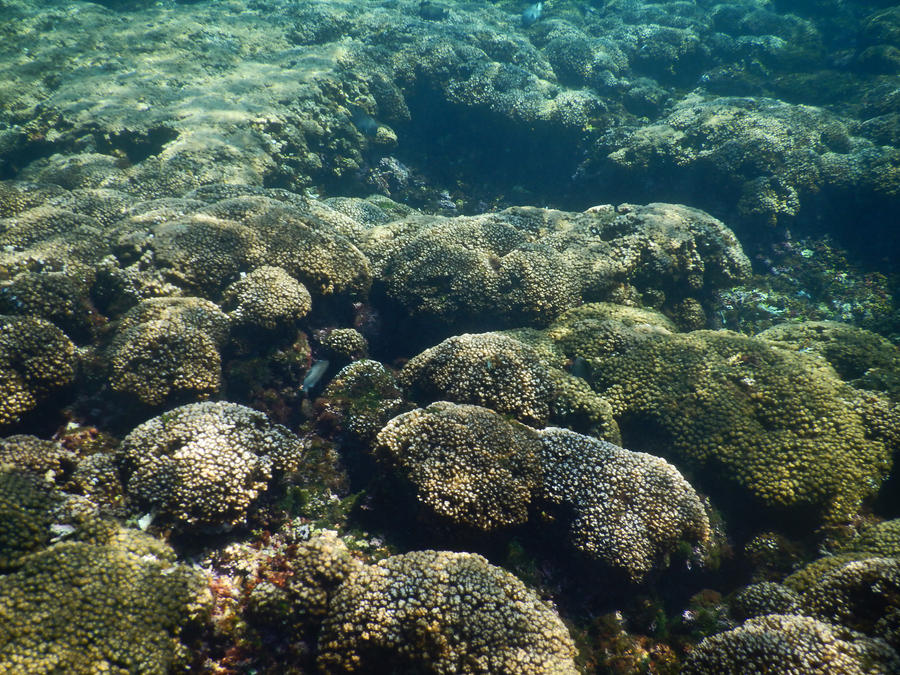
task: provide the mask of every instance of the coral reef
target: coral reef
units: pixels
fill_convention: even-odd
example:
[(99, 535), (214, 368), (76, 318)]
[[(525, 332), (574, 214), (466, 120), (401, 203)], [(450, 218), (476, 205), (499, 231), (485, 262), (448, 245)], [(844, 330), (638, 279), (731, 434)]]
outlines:
[(710, 533), (710, 525), (702, 503), (690, 485), (672, 465), (657, 457), (643, 453), (631, 452), (615, 445), (564, 429), (550, 428), (541, 432), (542, 497), (551, 503), (567, 505), (574, 514), (569, 525), (570, 539), (575, 547), (589, 556), (603, 561), (613, 568), (624, 570), (633, 581), (641, 581), (651, 570), (664, 566), (660, 561), (682, 541), (693, 543), (706, 541)]
[(860, 675), (873, 672), (890, 673), (900, 667), (900, 658), (888, 645), (845, 628), (798, 615), (773, 614), (751, 619), (737, 629), (706, 638), (689, 655), (682, 672), (692, 675), (756, 672), (783, 672), (786, 668), (805, 673), (827, 672), (843, 675)]
[(526, 522), (531, 499), (541, 481), (540, 444), (537, 433), (529, 427), (507, 420), (494, 412), (478, 406), (436, 402), (424, 409), (418, 409), (395, 417), (378, 434), (375, 450), (394, 466), (416, 487), (419, 500), (433, 512), (456, 523), (487, 531)]
[(58, 497), (49, 487), (38, 479), (22, 471), (0, 467), (0, 549), (0, 571), (17, 567), (27, 555), (49, 543), (51, 536), (50, 526), (54, 521), (54, 509), (58, 502)]
[(127, 495), (137, 509), (149, 509), (171, 520), (179, 527), (228, 526), (244, 521), (251, 503), (266, 489), (275, 472), (295, 470), (302, 458), (304, 447), (299, 438), (282, 426), (271, 424), (263, 414), (240, 405), (223, 402), (192, 403), (172, 410), (141, 424), (126, 436), (117, 451), (117, 459), (126, 476), (125, 485)]
[(900, 671), (900, 581), (895, 462), (900, 444), (896, 203), (900, 194), (900, 12), (886, 0), (640, 0), (466, 3), (424, 0), (43, 1), (1, 0), (0, 39), (0, 430), (13, 435), (0, 440), (0, 672), (450, 672), (849, 673)]
[(489, 334), (466, 334), (452, 337), (411, 359), (400, 373), (400, 383), (414, 390), (413, 398), (422, 401), (445, 400), (488, 407), (500, 413), (511, 415), (523, 423), (539, 427), (546, 426), (549, 420), (552, 386), (548, 371), (534, 350), (504, 335)]
[(123, 316), (108, 351), (110, 387), (116, 392), (130, 394), (146, 405), (155, 406), (184, 397), (191, 399), (205, 399), (218, 392), (221, 384), (221, 360), (219, 351), (230, 333), (230, 319), (214, 303), (200, 298), (154, 298), (143, 301)]
[(179, 640), (179, 633), (199, 611), (203, 583), (202, 576), (187, 566), (175, 562), (172, 551), (146, 536), (146, 542), (132, 537), (129, 547), (118, 544), (101, 545), (78, 541), (57, 543), (24, 559), (16, 572), (0, 577), (0, 668), (7, 672), (139, 672), (163, 675), (185, 660), (186, 648)]
[(627, 445), (651, 451), (665, 451), (666, 456), (711, 469), (721, 478), (737, 484), (768, 506), (812, 505), (821, 508), (828, 518), (841, 519), (854, 512), (861, 500), (874, 495), (886, 475), (896, 438), (891, 433), (898, 410), (880, 398), (858, 393), (840, 380), (831, 368), (813, 356), (777, 347), (772, 343), (723, 331), (697, 331), (681, 335), (644, 324), (619, 323), (605, 307), (582, 308), (563, 317), (547, 331), (567, 356), (583, 356), (591, 366), (591, 385), (611, 404)]
[(509, 209), (497, 214), (446, 219), (413, 217), (371, 228), (363, 245), (388, 293), (411, 314), (445, 322), (513, 323), (517, 325), (545, 325), (564, 311), (585, 302), (633, 296), (656, 306), (670, 305), (696, 295), (700, 300), (717, 287), (734, 284), (749, 275), (750, 265), (733, 234), (721, 222), (700, 211), (673, 204), (652, 204), (645, 206), (596, 207), (583, 214), (524, 208)]
[(345, 441), (349, 444), (360, 444), (366, 447), (374, 442), (378, 433), (389, 420), (412, 407), (404, 398), (401, 390), (393, 374), (382, 364), (376, 361), (364, 359), (352, 363), (343, 368), (329, 383), (319, 399), (321, 410), (318, 422), (321, 427), (327, 430), (333, 427), (345, 435)]
[(631, 452), (610, 443), (553, 426), (538, 432), (486, 408), (440, 401), (393, 418), (376, 438), (376, 451), (413, 484), (419, 501), (431, 511), (460, 525), (488, 531), (525, 523), (536, 504), (558, 507), (572, 545), (588, 557), (624, 571), (633, 581), (641, 581), (650, 571), (667, 566), (665, 558), (682, 540), (692, 544), (708, 540), (711, 526), (698, 495), (674, 467), (656, 456)]
[(75, 346), (64, 333), (51, 323), (43, 319), (0, 315), (0, 390), (4, 391), (0, 404), (0, 426), (12, 425), (24, 414), (34, 410), (42, 400), (74, 381), (76, 360)]
[(513, 575), (491, 565), (480, 555), (434, 551), (419, 551), (392, 557), (354, 573), (339, 586), (331, 602), (319, 641), (320, 652), (318, 663), (323, 672), (364, 672), (373, 668), (442, 673), (508, 672), (527, 673), (575, 673), (575, 649), (567, 630), (555, 613)]
[(311, 296), (303, 285), (280, 268), (267, 266), (257, 268), (228, 287), (222, 295), (222, 305), (235, 325), (247, 324), (271, 330), (281, 326), (289, 326), (305, 316), (311, 310)]

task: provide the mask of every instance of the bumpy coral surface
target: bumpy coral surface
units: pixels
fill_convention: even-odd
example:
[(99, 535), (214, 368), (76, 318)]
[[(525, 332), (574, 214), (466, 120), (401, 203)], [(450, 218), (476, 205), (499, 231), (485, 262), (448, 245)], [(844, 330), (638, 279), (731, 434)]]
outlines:
[(236, 404), (221, 402), (208, 402), (182, 406), (145, 422), (126, 436), (118, 451), (118, 460), (126, 475), (126, 492), (136, 507), (156, 511), (175, 520), (181, 527), (198, 526), (231, 525), (244, 520), (249, 505), (267, 488), (274, 471), (295, 469), (304, 451), (301, 441), (284, 427), (270, 423), (264, 414)]
[(149, 538), (142, 545), (132, 537), (129, 546), (95, 544), (84, 542), (62, 542), (27, 557), (16, 571), (0, 578), (0, 670), (11, 673), (49, 673), (138, 672), (163, 675), (171, 671), (184, 649), (178, 642), (179, 630), (188, 623), (201, 589), (201, 577), (189, 567), (175, 563), (172, 552)]
[(360, 568), (361, 564), (352, 557), (345, 544), (332, 533), (320, 533), (304, 542), (291, 546), (289, 555), (275, 555), (268, 559), (263, 557), (257, 561), (257, 570), (244, 585), (249, 586), (247, 615), (252, 622), (266, 624), (289, 621), (296, 626), (295, 630), (318, 625), (327, 615), (330, 600), (335, 594), (341, 583)]
[(0, 438), (0, 466), (5, 465), (26, 471), (45, 480), (61, 480), (73, 470), (78, 460), (77, 455), (63, 447), (57, 442), (45, 440), (30, 435), (17, 435), (4, 438)]
[(874, 637), (883, 637), (895, 648), (900, 647), (900, 558), (873, 557), (862, 560), (848, 562), (826, 573), (803, 593), (800, 606), (802, 613), (839, 624)]
[(830, 321), (812, 321), (799, 323), (780, 324), (760, 333), (759, 337), (785, 344), (794, 345), (797, 349), (822, 355), (843, 379), (858, 387), (886, 392), (895, 400), (900, 399), (900, 349), (884, 337), (853, 325)]
[(401, 390), (393, 374), (382, 364), (373, 360), (364, 359), (347, 365), (330, 381), (320, 398), (323, 413), (329, 416), (338, 429), (345, 433), (348, 441), (370, 444), (390, 419), (410, 409), (412, 405), (405, 401)]
[(581, 435), (565, 429), (549, 428), (541, 432), (542, 496), (552, 503), (566, 505), (574, 514), (570, 526), (570, 537), (575, 547), (587, 554), (627, 573), (632, 579), (638, 581), (659, 564), (661, 558), (672, 551), (679, 541), (702, 542), (709, 536), (709, 522), (699, 497), (674, 466), (653, 455), (632, 452), (607, 442)]
[(857, 551), (868, 551), (885, 556), (900, 557), (900, 519), (893, 519), (875, 525), (865, 530), (851, 542), (850, 549)]
[(57, 272), (42, 273), (36, 272), (21, 272), (7, 282), (0, 284), (0, 313), (25, 315), (42, 318), (52, 322), (65, 331), (69, 337), (83, 339), (91, 334), (93, 314), (85, 285), (79, 282), (74, 275)]
[(287, 205), (270, 197), (246, 197), (222, 200), (199, 212), (197, 217), (221, 219), (247, 231), (260, 246), (245, 249), (249, 260), (259, 260), (265, 264), (282, 268), (288, 274), (302, 283), (314, 296), (347, 295), (360, 295), (367, 291), (371, 283), (371, 272), (368, 260), (340, 230), (339, 225), (346, 217), (321, 205), (315, 208), (310, 203)]
[(320, 338), (321, 344), (330, 354), (339, 359), (346, 360), (354, 360), (366, 357), (368, 350), (368, 344), (366, 338), (357, 330), (353, 328), (336, 328), (327, 331)]
[(710, 527), (704, 508), (696, 492), (672, 465), (657, 457), (635, 452), (565, 429), (551, 427), (539, 432), (482, 407), (441, 402), (394, 417), (377, 436), (377, 449), (414, 485), (419, 500), (432, 511), (458, 524), (489, 530), (526, 522), (533, 503), (539, 499), (560, 508), (574, 546), (588, 556), (625, 572), (633, 581), (641, 581), (651, 570), (665, 566), (664, 558), (682, 541), (694, 544), (707, 540)]
[(413, 398), (420, 403), (442, 400), (480, 405), (513, 417), (526, 424), (542, 428), (552, 422), (614, 441), (619, 441), (619, 433), (608, 402), (594, 392), (584, 380), (548, 363), (563, 362), (555, 355), (548, 355), (528, 343), (531, 336), (526, 330), (507, 333), (464, 334), (450, 338), (416, 356), (405, 365), (400, 375), (400, 381), (411, 390)]
[(751, 619), (736, 629), (706, 638), (691, 652), (682, 671), (687, 675), (736, 675), (751, 672), (787, 672), (809, 675), (824, 673), (839, 675), (863, 675), (867, 673), (891, 673), (900, 668), (900, 657), (885, 643), (847, 629), (804, 616), (773, 614)]
[(147, 405), (159, 405), (173, 397), (206, 398), (218, 391), (221, 383), (221, 361), (219, 350), (227, 337), (230, 326), (229, 318), (212, 302), (198, 298), (158, 298), (144, 301), (125, 314), (109, 349), (110, 385), (115, 391), (132, 395)]
[(417, 489), (419, 500), (433, 511), (456, 522), (486, 531), (527, 521), (529, 504), (540, 480), (540, 446), (536, 432), (531, 428), (504, 418), (490, 410), (479, 406), (436, 402), (423, 409), (419, 409), (394, 417), (377, 436), (377, 451), (404, 474)]
[(632, 130), (609, 155), (607, 169), (621, 180), (670, 178), (681, 183), (681, 195), (704, 185), (696, 200), (702, 207), (729, 215), (734, 220), (748, 225), (786, 223), (797, 217), (818, 193), (842, 196), (849, 183), (875, 200), (890, 199), (892, 187), (878, 174), (891, 175), (898, 151), (854, 135), (840, 118), (820, 108), (796, 105), (761, 97), (709, 97), (691, 94), (682, 97), (660, 121)]
[(741, 621), (754, 617), (772, 614), (790, 614), (797, 610), (800, 596), (789, 588), (780, 584), (772, 582), (760, 582), (740, 589), (729, 601), (729, 609), (734, 618)]
[(311, 297), (303, 285), (280, 268), (263, 265), (228, 287), (223, 295), (222, 301), (232, 321), (238, 324), (256, 325), (269, 330), (285, 325), (289, 326), (306, 315), (311, 310)]
[(392, 557), (364, 568), (344, 581), (334, 596), (319, 641), (319, 665), (325, 673), (368, 672), (374, 669), (442, 674), (491, 672), (498, 673), (577, 673), (573, 660), (575, 649), (569, 634), (557, 615), (515, 577), (474, 554), (431, 551), (420, 551)]
[(776, 347), (770, 343), (725, 332), (698, 331), (688, 334), (655, 334), (634, 342), (626, 352), (592, 359), (594, 387), (610, 401), (620, 424), (632, 432), (622, 432), (627, 443), (663, 443), (670, 455), (716, 470), (722, 479), (733, 481), (765, 504), (775, 506), (808, 504), (821, 507), (829, 518), (842, 518), (853, 512), (862, 500), (876, 493), (890, 466), (891, 440), (879, 438), (883, 415), (869, 416), (875, 401), (859, 395), (818, 359)]
[(507, 336), (487, 333), (483, 334), (466, 334), (450, 338), (413, 358), (404, 367), (400, 377), (401, 383), (415, 390), (414, 398), (427, 401), (440, 399), (483, 406), (514, 417), (524, 423), (534, 426), (545, 426), (549, 420), (552, 386), (547, 368), (533, 349)]
[(567, 309), (588, 302), (610, 299), (622, 294), (643, 295), (655, 304), (674, 303), (747, 277), (751, 267), (733, 234), (721, 222), (700, 211), (672, 204), (652, 204), (645, 206), (598, 207), (581, 214), (541, 209), (517, 208), (490, 215), (448, 219), (414, 217), (371, 229), (364, 247), (390, 294), (412, 314), (449, 322), (454, 320), (511, 323), (517, 325), (546, 324)]
[(41, 319), (0, 315), (0, 391), (4, 392), (0, 400), (0, 426), (8, 425), (17, 421), (21, 415), (32, 410), (47, 396), (62, 387), (71, 383), (75, 374), (75, 346), (64, 333), (48, 321)]
[(47, 544), (51, 536), (50, 527), (54, 521), (53, 510), (59, 499), (48, 486), (33, 476), (20, 470), (7, 468), (0, 466), (0, 570), (12, 568), (20, 564), (26, 555)]

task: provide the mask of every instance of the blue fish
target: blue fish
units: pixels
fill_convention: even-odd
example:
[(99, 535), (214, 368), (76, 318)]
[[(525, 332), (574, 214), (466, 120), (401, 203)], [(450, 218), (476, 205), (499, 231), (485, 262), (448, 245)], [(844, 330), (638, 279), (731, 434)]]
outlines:
[(534, 24), (541, 18), (543, 11), (543, 2), (539, 1), (525, 9), (522, 15), (522, 22), (523, 26), (528, 27)]
[(305, 394), (309, 395), (310, 391), (315, 388), (325, 374), (330, 364), (329, 360), (323, 359), (314, 362), (309, 369), (304, 379), (300, 388)]

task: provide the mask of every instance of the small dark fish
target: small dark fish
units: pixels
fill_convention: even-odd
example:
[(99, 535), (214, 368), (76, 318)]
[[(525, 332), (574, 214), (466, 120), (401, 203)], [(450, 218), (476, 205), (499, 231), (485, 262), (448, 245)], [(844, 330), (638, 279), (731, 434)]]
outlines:
[(590, 380), (591, 372), (591, 367), (587, 360), (580, 356), (576, 356), (573, 360), (568, 370), (570, 374), (585, 380)]
[(423, 0), (419, 5), (418, 13), (420, 17), (427, 20), (438, 21), (445, 19), (449, 16), (449, 9), (444, 5), (428, 0)]
[(315, 361), (311, 366), (306, 375), (301, 386), (301, 391), (308, 395), (317, 385), (325, 374), (330, 364), (329, 360), (324, 359)]
[(543, 2), (539, 1), (525, 9), (522, 14), (522, 23), (524, 27), (528, 27), (534, 24), (541, 18), (543, 11)]
[(363, 109), (357, 106), (352, 106), (351, 109), (353, 124), (359, 132), (367, 136), (375, 136), (380, 125), (380, 123)]

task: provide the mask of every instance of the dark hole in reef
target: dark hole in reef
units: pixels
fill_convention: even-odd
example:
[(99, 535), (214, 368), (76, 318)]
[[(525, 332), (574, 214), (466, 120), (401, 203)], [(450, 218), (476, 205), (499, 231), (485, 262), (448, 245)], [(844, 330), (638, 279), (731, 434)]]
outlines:
[(123, 155), (133, 164), (159, 154), (167, 143), (175, 139), (179, 135), (177, 131), (168, 127), (156, 127), (144, 131), (124, 130), (116, 134), (97, 136), (96, 141), (97, 151), (104, 154)]
[(14, 179), (22, 168), (35, 161), (50, 156), (59, 151), (56, 144), (47, 140), (41, 136), (29, 136), (23, 133), (20, 138), (15, 141), (12, 148), (0, 157), (0, 180)]
[(499, 196), (508, 204), (552, 203), (562, 208), (580, 157), (578, 130), (562, 130), (559, 125), (514, 121), (484, 108), (466, 108), (448, 103), (441, 93), (423, 85), (408, 93), (407, 102), (412, 116), (409, 122), (395, 124), (401, 142), (395, 154), (399, 159), (422, 172), (436, 185), (463, 193), (471, 209), (478, 210), (478, 202), (493, 203)]

